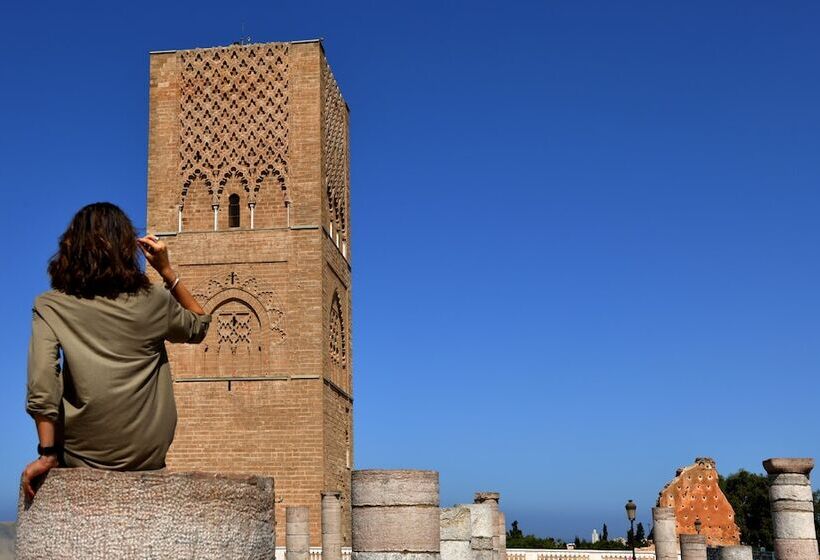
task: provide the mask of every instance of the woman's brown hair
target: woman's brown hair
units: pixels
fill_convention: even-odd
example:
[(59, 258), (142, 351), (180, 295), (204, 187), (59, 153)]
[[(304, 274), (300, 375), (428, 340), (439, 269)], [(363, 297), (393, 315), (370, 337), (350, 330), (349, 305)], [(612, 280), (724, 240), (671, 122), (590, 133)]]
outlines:
[(105, 202), (86, 205), (78, 211), (61, 237), (58, 250), (49, 263), (48, 270), (53, 288), (67, 294), (87, 298), (101, 296), (113, 299), (123, 293), (133, 294), (149, 288), (150, 282), (140, 266), (138, 258), (137, 233), (129, 217), (116, 205)]

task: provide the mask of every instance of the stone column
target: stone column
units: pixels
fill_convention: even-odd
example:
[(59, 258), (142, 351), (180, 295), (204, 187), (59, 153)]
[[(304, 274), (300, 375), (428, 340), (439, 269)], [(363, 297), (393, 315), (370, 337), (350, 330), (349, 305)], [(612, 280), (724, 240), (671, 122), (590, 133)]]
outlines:
[(504, 512), (499, 510), (498, 514), (499, 532), (499, 541), (498, 545), (499, 553), (499, 560), (507, 560), (506, 545), (506, 523), (505, 516)]
[(322, 493), (322, 560), (341, 560), (342, 534), (342, 518), (341, 493), (336, 491)]
[(490, 503), (469, 504), (468, 507), (471, 513), (471, 542), (472, 556), (473, 560), (495, 560), (496, 551), (493, 548), (493, 540), (496, 536), (498, 524), (497, 524), (494, 507)]
[(653, 532), (656, 555), (656, 560), (677, 560), (678, 556), (676, 529), (676, 521), (674, 509), (669, 507), (655, 507), (652, 509), (653, 523)]
[(308, 507), (302, 506), (292, 506), (286, 508), (286, 560), (309, 560), (310, 553), (309, 548), (310, 541), (309, 520), (309, 511)]
[(49, 472), (32, 503), (21, 497), (18, 513), (16, 559), (21, 560), (40, 560), (52, 558), (80, 558), (90, 560), (107, 560), (121, 558), (174, 558), (268, 560), (275, 556), (273, 478), (252, 476), (231, 476), (200, 473), (120, 472), (80, 468), (58, 468)]
[(435, 471), (403, 470), (358, 470), (352, 472), (352, 560), (440, 560), (439, 474)]
[(818, 560), (818, 546), (815, 528), (812, 490), (809, 479), (809, 475), (814, 466), (814, 458), (771, 458), (764, 461), (763, 465), (769, 476), (770, 485), (769, 489), (774, 535), (774, 551), (778, 560)]
[(479, 504), (487, 503), (493, 508), (493, 520), (494, 528), (492, 540), (493, 560), (499, 560), (500, 556), (500, 538), (498, 526), (499, 526), (499, 509), (500, 493), (496, 492), (476, 492), (474, 496), (474, 503)]
[(707, 544), (705, 535), (693, 534), (682, 534), (680, 537), (681, 560), (707, 560)]
[(464, 506), (458, 506), (451, 508), (441, 508), (440, 518), (441, 560), (472, 560), (471, 543), (472, 528), (471, 523), (471, 513), (469, 508)]
[[(732, 545), (730, 546), (724, 546), (719, 549), (719, 560), (753, 560), (753, 552), (751, 546), (741, 545)], [(791, 560), (788, 558), (782, 558), (779, 560)]]

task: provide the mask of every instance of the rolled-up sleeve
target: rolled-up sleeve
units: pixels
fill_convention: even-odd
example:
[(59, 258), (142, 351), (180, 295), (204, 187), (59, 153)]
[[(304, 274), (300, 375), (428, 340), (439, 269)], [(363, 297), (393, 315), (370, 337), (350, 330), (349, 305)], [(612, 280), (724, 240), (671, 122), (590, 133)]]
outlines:
[(206, 336), (211, 320), (211, 315), (207, 314), (199, 315), (182, 307), (170, 293), (168, 293), (168, 318), (167, 329), (165, 339), (171, 342), (182, 343), (200, 343)]
[(58, 339), (35, 305), (33, 311), (32, 332), (29, 347), (28, 357), (26, 410), (32, 416), (42, 416), (57, 421), (63, 393), (63, 383), (60, 364), (60, 347)]

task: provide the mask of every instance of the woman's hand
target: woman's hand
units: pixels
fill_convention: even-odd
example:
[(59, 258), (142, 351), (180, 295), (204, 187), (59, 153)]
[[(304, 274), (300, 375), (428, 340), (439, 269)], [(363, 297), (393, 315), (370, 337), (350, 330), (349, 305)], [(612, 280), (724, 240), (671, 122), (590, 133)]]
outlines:
[(57, 458), (53, 456), (41, 456), (36, 460), (29, 464), (24, 470), (22, 476), (22, 483), (25, 495), (28, 500), (33, 500), (36, 491), (33, 486), (33, 482), (47, 473), (53, 468), (60, 466)]
[(174, 272), (171, 267), (166, 244), (155, 236), (148, 235), (137, 240), (139, 246), (145, 256), (146, 260), (160, 275), (167, 284), (174, 280)]

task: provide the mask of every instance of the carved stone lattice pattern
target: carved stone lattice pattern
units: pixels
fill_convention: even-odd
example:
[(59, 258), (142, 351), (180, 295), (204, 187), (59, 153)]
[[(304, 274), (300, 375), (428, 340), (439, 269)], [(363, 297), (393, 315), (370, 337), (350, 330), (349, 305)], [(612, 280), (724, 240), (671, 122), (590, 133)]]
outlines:
[[(268, 318), (271, 330), (277, 335), (273, 337), (273, 342), (281, 342), (286, 337), (283, 323), (284, 313), (276, 301), (275, 295), (272, 290), (260, 288), (256, 278), (252, 276), (245, 278), (234, 272), (230, 272), (220, 277), (210, 279), (204, 286), (197, 289), (193, 295), (204, 301), (206, 306), (221, 293), (231, 289), (245, 292), (261, 303)], [(218, 337), (222, 339), (221, 325), (217, 325)]]
[(328, 64), (323, 63), (323, 91), (324, 161), (326, 177), (326, 193), (330, 218), (335, 230), (339, 235), (342, 241), (347, 242), (347, 218), (348, 186), (349, 182), (347, 161), (348, 141), (346, 130), (346, 107), (339, 88)]
[(203, 183), (212, 197), (212, 204), (219, 204), (224, 185), (232, 180), (239, 182), (248, 194), (248, 202), (255, 202), (260, 186), (267, 176), (275, 176), (284, 192), (288, 168), (288, 43), (275, 43), (260, 45), (240, 45), (183, 51), (177, 54), (181, 70), (180, 137), (180, 174), (182, 185), (180, 204), (184, 206), (189, 189), (196, 183)]
[(232, 352), (236, 352), (237, 347), (241, 344), (251, 345), (251, 313), (226, 312), (219, 314), (217, 331), (218, 337), (217, 342), (219, 345), (226, 344), (230, 346)]
[(342, 369), (346, 369), (346, 340), (344, 328), (344, 320), (338, 291), (334, 295), (330, 310), (329, 335), (330, 357), (334, 365)]

